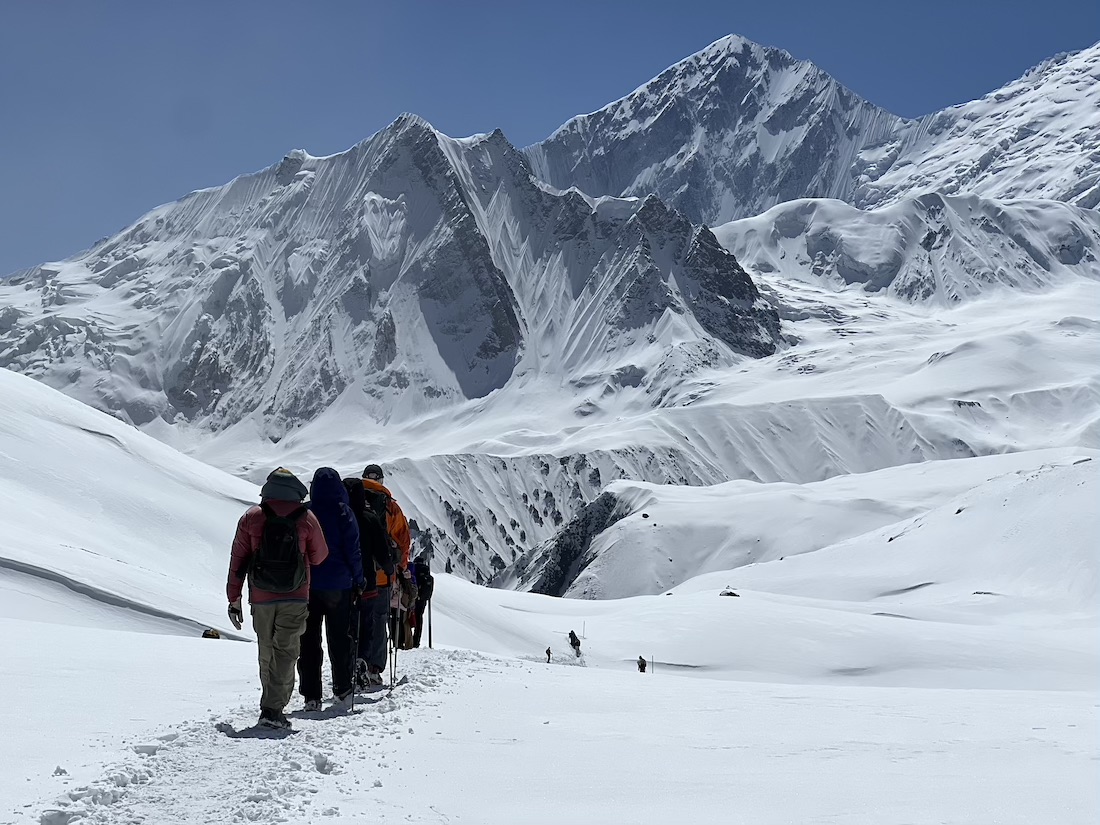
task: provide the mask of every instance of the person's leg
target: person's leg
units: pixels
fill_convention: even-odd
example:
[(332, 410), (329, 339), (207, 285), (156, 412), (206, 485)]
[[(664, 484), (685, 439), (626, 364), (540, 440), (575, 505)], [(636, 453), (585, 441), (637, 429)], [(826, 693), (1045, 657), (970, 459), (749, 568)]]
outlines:
[(417, 600), (416, 604), (415, 617), (415, 623), (413, 631), (412, 647), (419, 648), (421, 641), (426, 603), (426, 601)]
[(275, 606), (271, 604), (257, 604), (251, 606), (253, 626), (257, 639), (259, 674), (262, 693), (260, 703), (261, 710), (264, 711), (275, 708), (272, 704), (272, 672)]
[(306, 626), (308, 614), (308, 604), (304, 601), (299, 602), (283, 602), (273, 603), (276, 608), (272, 649), (271, 678), (272, 686), (269, 706), (281, 712), (289, 702), (293, 692), (295, 677), (295, 665), (299, 655), (301, 644), (301, 638)]
[(389, 614), (390, 587), (378, 587), (378, 595), (373, 601), (371, 608), (372, 629), (370, 646), (366, 657), (368, 665), (374, 672), (379, 673), (385, 670), (387, 662), (387, 626)]
[(325, 616), (325, 608), (324, 591), (312, 591), (309, 598), (306, 625), (301, 637), (300, 654), (297, 665), (300, 682), (299, 691), (305, 700), (320, 700), (322, 695), (322, 680), (323, 654), (321, 644), (321, 634), (322, 622)]
[(374, 622), (374, 607), (377, 595), (365, 596), (360, 601), (359, 620), (358, 658), (368, 660), (371, 647)]
[(341, 590), (339, 591), (327, 591), (325, 595), (325, 608), (326, 638), (332, 672), (333, 694), (337, 697), (345, 696), (352, 688), (353, 663), (350, 645), (349, 627), (351, 618), (352, 590)]

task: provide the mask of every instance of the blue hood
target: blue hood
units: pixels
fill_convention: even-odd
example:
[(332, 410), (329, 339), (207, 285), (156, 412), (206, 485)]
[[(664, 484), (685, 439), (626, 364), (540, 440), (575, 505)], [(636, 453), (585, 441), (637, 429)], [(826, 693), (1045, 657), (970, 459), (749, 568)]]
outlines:
[(338, 503), (349, 504), (349, 497), (339, 474), (334, 468), (322, 467), (315, 472), (310, 489), (310, 501), (324, 508), (335, 508)]
[(315, 472), (311, 485), (309, 508), (318, 518), (330, 553), (326, 560), (312, 569), (311, 589), (319, 590), (344, 590), (365, 582), (361, 553), (358, 524), (349, 504), (349, 497), (338, 472), (334, 468), (322, 467)]

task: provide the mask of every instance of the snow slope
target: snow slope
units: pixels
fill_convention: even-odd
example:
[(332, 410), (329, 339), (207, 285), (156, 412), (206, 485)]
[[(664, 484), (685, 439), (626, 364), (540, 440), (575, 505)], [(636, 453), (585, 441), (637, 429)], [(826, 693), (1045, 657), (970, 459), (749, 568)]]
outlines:
[(1047, 198), (1090, 209), (1100, 206), (1100, 43), (1086, 49), (1050, 58), (1014, 81), (980, 99), (934, 113), (903, 126), (894, 137), (862, 153), (853, 168), (858, 182), (851, 201), (860, 206), (883, 204), (931, 191), (947, 194), (975, 194), (991, 198), (1031, 199)]
[(225, 627), (224, 584), (236, 518), (259, 497), (255, 486), (183, 455), (135, 429), (25, 377), (0, 369), (0, 520), (6, 533), (0, 551), (0, 615), (10, 618), (191, 635), (208, 626)]
[[(698, 820), (736, 823), (1001, 822), (1087, 823), (1099, 810), (1093, 779), (1097, 727), (1090, 693), (1018, 690), (943, 690), (715, 682), (663, 671), (651, 675), (515, 661), (450, 650), (412, 652), (403, 666), (411, 682), (355, 715), (293, 720), (300, 733), (283, 739), (229, 738), (216, 727), (240, 736), (254, 720), (251, 708), (235, 706), (231, 696), (253, 663), (244, 656), (230, 667), (194, 641), (188, 650), (150, 651), (150, 662), (186, 682), (197, 673), (210, 698), (192, 713), (185, 688), (168, 697), (154, 688), (138, 695), (136, 712), (106, 704), (102, 722), (114, 723), (124, 743), (96, 769), (81, 767), (71, 745), (78, 727), (44, 743), (58, 758), (6, 799), (20, 808), (0, 818), (15, 825), (90, 822), (107, 825), (137, 821), (203, 825), (237, 822), (318, 823), (341, 819), (357, 822), (598, 823), (613, 821), (657, 823), (683, 818), (686, 807)], [(127, 660), (108, 652), (99, 664), (125, 671)], [(55, 766), (70, 774), (50, 777)], [(218, 666), (218, 680), (206, 678)]]
[(777, 273), (790, 278), (805, 279), (840, 289), (852, 284), (907, 300), (942, 304), (958, 302), (1006, 289), (1030, 293), (1076, 278), (1100, 279), (1100, 212), (1053, 201), (1012, 201), (928, 194), (865, 212), (838, 201), (798, 200), (777, 206), (758, 216), (728, 223), (713, 230), (719, 241), (753, 273)]
[[(482, 588), (440, 573), (431, 629), (439, 649), (401, 653), (398, 667), (408, 680), (391, 695), (362, 696), (359, 715), (292, 713), (298, 733), (281, 739), (255, 738), (256, 678), (252, 645), (104, 629), (100, 618), (65, 613), (0, 619), (0, 654), (13, 670), (0, 714), (3, 725), (0, 823), (311, 821), (366, 818), (495, 822), (605, 821), (627, 814), (640, 822), (660, 822), (682, 812), (686, 794), (696, 815), (731, 821), (865, 822), (869, 819), (963, 822), (990, 817), (1072, 823), (1088, 821), (1100, 810), (1095, 792), (1097, 635), (1096, 499), (1100, 481), (1094, 460), (1002, 475), (922, 515), (813, 552), (692, 579), (665, 595), (594, 603)], [(63, 563), (65, 553), (44, 537), (37, 548), (42, 561)], [(117, 553), (139, 559), (145, 548), (123, 534)], [(575, 659), (565, 639), (570, 628), (583, 634), (583, 658)], [(731, 811), (729, 777), (746, 783)], [(510, 776), (518, 792), (500, 796), (498, 776)], [(644, 677), (633, 670), (639, 653), (654, 663)], [(142, 506), (155, 506), (164, 492), (149, 486)], [(150, 592), (124, 584), (122, 593), (140, 601)], [(182, 592), (201, 602), (201, 571), (194, 570), (196, 589)], [(59, 690), (82, 701), (43, 702)], [(800, 777), (800, 794), (788, 794), (792, 775)], [(59, 591), (58, 603), (82, 598)]]
[(864, 474), (848, 474), (809, 484), (734, 481), (701, 488), (618, 481), (606, 486), (604, 507), (590, 505), (572, 522), (579, 527), (587, 520), (583, 544), (567, 528), (501, 575), (494, 583), (557, 596), (581, 598), (616, 599), (663, 592), (703, 574), (774, 561), (816, 551), (847, 539), (924, 514), (997, 476), (1052, 465), (1067, 465), (1100, 452), (1067, 448), (908, 464)]

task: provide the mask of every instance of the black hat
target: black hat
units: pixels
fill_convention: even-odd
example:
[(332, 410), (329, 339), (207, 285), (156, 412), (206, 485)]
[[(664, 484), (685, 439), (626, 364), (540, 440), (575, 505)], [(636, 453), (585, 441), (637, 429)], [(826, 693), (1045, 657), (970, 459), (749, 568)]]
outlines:
[(377, 464), (369, 464), (364, 468), (362, 475), (363, 478), (375, 478), (380, 481), (384, 476), (382, 468)]
[(300, 502), (305, 498), (308, 492), (306, 487), (291, 471), (280, 467), (269, 474), (261, 490), (261, 500), (279, 500)]

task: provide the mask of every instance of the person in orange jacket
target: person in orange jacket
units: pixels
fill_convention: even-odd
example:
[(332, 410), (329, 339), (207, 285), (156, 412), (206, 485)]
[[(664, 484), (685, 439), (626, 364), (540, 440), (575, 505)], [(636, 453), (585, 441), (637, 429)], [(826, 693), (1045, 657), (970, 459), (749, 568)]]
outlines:
[(406, 517), (390, 491), (383, 483), (384, 475), (379, 464), (368, 464), (363, 472), (362, 483), (369, 507), (377, 512), (379, 508), (384, 510), (392, 557), (390, 562), (375, 563), (377, 588), (374, 595), (365, 594), (360, 609), (360, 627), (358, 659), (356, 669), (356, 685), (361, 688), (381, 685), (387, 659), (387, 630), (391, 601), (391, 588), (398, 577), (410, 578), (409, 565), (411, 550), (411, 538)]

